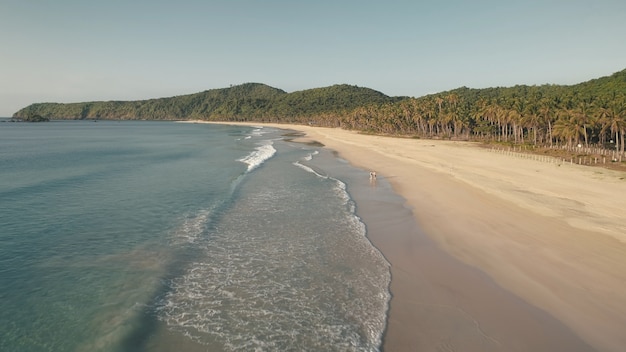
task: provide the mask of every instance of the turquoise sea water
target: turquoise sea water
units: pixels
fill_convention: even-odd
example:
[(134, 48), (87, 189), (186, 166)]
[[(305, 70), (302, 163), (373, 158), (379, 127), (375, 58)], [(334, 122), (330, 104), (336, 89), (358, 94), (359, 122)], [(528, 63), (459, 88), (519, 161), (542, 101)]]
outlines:
[(322, 148), (285, 141), (284, 132), (276, 129), (163, 122), (107, 122), (68, 121), (36, 124), (0, 122), (0, 351), (224, 351), (247, 350), (272, 351), (375, 351), (380, 347), (389, 297), (389, 265), (369, 242), (345, 184), (363, 172), (352, 168)]

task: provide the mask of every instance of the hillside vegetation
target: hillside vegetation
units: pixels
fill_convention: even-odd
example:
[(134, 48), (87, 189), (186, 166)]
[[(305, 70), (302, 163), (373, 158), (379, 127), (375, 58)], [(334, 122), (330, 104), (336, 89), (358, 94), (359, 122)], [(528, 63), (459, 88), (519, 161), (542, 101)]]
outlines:
[(47, 103), (33, 104), (17, 112), (14, 117), (23, 118), (38, 115), (54, 119), (121, 119), (176, 120), (201, 119), (205, 120), (304, 123), (358, 130), (371, 133), (402, 135), (415, 137), (484, 140), (515, 144), (550, 145), (576, 145), (610, 147), (624, 155), (626, 124), (626, 69), (612, 75), (569, 86), (555, 85), (501, 87), (481, 89), (462, 88), (417, 98), (390, 97), (371, 89), (347, 85), (338, 85), (289, 93), (263, 84), (250, 83), (223, 89), (208, 90), (200, 93), (175, 97), (137, 101), (90, 102), (69, 104)]
[(229, 88), (208, 90), (200, 93), (165, 98), (135, 101), (115, 101), (62, 104), (58, 103), (41, 103), (33, 104), (17, 112), (14, 117), (23, 117), (39, 114), (54, 119), (106, 119), (175, 120), (203, 119), (208, 120), (233, 120), (242, 121), (247, 120), (298, 121), (319, 115), (332, 114), (337, 115), (349, 112), (360, 106), (374, 104), (378, 105), (397, 101), (403, 98), (392, 98), (371, 89), (347, 85), (338, 85), (288, 93), (282, 90), (258, 83), (247, 83)]

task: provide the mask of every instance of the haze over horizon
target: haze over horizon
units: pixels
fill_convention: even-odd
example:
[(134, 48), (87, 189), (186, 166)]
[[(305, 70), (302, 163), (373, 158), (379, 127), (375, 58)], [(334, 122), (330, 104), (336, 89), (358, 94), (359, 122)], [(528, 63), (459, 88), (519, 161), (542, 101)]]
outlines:
[(80, 0), (36, 1), (0, 0), (0, 116), (8, 116), (31, 103), (145, 99), (187, 94), (249, 82), (260, 82), (289, 92), (344, 83), (375, 89), (391, 96), (420, 96), (465, 86), (479, 88), (525, 84), (573, 84), (608, 75), (626, 68), (626, 20), (626, 2), (622, 0), (532, 0), (521, 2), (451, 0), (447, 1), (320, 1), (305, 3), (286, 1), (132, 1), (85, 2)]

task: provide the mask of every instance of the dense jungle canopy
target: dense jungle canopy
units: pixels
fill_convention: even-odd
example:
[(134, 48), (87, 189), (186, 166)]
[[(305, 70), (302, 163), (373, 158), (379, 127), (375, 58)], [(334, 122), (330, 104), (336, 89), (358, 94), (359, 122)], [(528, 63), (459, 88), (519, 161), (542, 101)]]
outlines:
[(37, 115), (52, 119), (97, 119), (186, 120), (239, 121), (299, 123), (358, 130), (370, 133), (402, 135), (429, 138), (469, 139), (491, 140), (516, 143), (583, 145), (611, 145), (623, 153), (626, 128), (626, 69), (612, 75), (569, 86), (553, 85), (503, 87), (476, 89), (464, 87), (418, 98), (402, 97), (390, 97), (372, 89), (348, 85), (337, 85), (288, 93), (282, 90), (258, 83), (249, 83), (222, 89), (215, 89), (188, 95), (138, 101), (117, 101), (70, 103), (35, 103), (15, 113), (14, 118), (26, 118)]

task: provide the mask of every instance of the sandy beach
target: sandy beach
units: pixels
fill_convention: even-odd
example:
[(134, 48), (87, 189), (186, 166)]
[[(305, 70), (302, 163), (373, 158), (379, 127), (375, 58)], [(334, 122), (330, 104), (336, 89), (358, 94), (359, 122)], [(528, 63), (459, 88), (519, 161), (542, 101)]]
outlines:
[(365, 135), (345, 130), (288, 125), (270, 125), (304, 132), (306, 139), (320, 142), (357, 167), (375, 171), (391, 183), (395, 191), (406, 199), (407, 212), (413, 225), (407, 226), (406, 218), (395, 219), (389, 214), (376, 218), (376, 209), (363, 209), (368, 215), (368, 236), (390, 262), (392, 271), (390, 314), (382, 348), (386, 351), (626, 351), (626, 247), (626, 174), (605, 169), (565, 164), (496, 152), (471, 143), (397, 138)]

